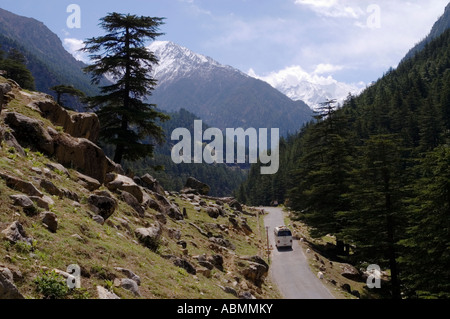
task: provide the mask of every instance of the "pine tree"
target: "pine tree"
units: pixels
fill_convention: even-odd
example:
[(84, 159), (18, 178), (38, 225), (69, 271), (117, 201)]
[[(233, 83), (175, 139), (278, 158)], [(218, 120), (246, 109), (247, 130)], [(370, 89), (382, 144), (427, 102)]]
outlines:
[(312, 236), (319, 237), (329, 234), (339, 235), (343, 226), (338, 216), (338, 212), (348, 210), (348, 201), (343, 195), (347, 193), (349, 173), (351, 169), (350, 156), (352, 152), (352, 146), (350, 142), (351, 134), (349, 134), (347, 117), (344, 113), (336, 110), (332, 100), (324, 104), (323, 109), (316, 117), (319, 121), (316, 125), (310, 126), (303, 138), (303, 153), (300, 159), (298, 168), (294, 173), (294, 186), (289, 193), (291, 207), (297, 212), (297, 216), (306, 222), (312, 229)]
[(57, 86), (52, 87), (49, 89), (53, 91), (56, 93), (57, 97), (57, 102), (59, 105), (67, 108), (63, 103), (62, 99), (63, 95), (68, 95), (76, 97), (81, 98), (85, 97), (85, 95), (82, 91), (77, 89), (72, 86), (68, 85), (59, 85)]
[(17, 50), (13, 49), (8, 52), (7, 58), (2, 60), (1, 58), (4, 54), (3, 50), (1, 55), (0, 53), (0, 70), (6, 71), (6, 77), (7, 77), (15, 81), (24, 89), (31, 90), (35, 90), (35, 82), (34, 78), (32, 74), (28, 69), (26, 65), (26, 59), (22, 53)]
[(402, 151), (398, 148), (399, 143), (394, 135), (373, 135), (360, 149), (360, 154), (356, 168), (352, 171), (352, 181), (348, 197), (351, 202), (351, 210), (339, 214), (346, 222), (346, 226), (342, 232), (342, 236), (356, 247), (354, 257), (381, 266), (388, 266), (391, 272), (392, 298), (400, 299), (400, 288), (398, 262), (398, 241), (402, 239), (404, 210), (402, 188), (403, 183), (402, 168)]
[(103, 36), (86, 40), (83, 50), (91, 54), (90, 57), (94, 63), (85, 68), (85, 72), (90, 73), (95, 84), (99, 84), (100, 80), (106, 75), (113, 76), (115, 83), (101, 88), (101, 95), (89, 99), (90, 107), (96, 111), (101, 122), (101, 141), (115, 146), (114, 162), (121, 163), (123, 159), (133, 161), (153, 154), (154, 145), (150, 143), (144, 144), (145, 139), (151, 138), (151, 141), (162, 142), (164, 137), (162, 128), (154, 123), (157, 119), (164, 121), (168, 119), (166, 115), (156, 110), (156, 105), (146, 103), (145, 99), (150, 96), (157, 82), (151, 75), (152, 67), (159, 62), (154, 54), (146, 49), (145, 44), (146, 40), (154, 40), (163, 34), (158, 32), (159, 28), (163, 23), (164, 18), (146, 17), (127, 14), (112, 13), (101, 19), (100, 26), (108, 33)]
[(414, 185), (415, 194), (410, 205), (408, 219), (412, 222), (407, 231), (407, 238), (401, 242), (403, 249), (403, 256), (400, 260), (403, 270), (402, 278), (409, 296), (433, 298), (450, 298), (450, 272), (448, 268), (450, 261), (450, 169), (450, 149), (446, 146), (441, 146), (428, 154), (416, 169), (418, 177)]

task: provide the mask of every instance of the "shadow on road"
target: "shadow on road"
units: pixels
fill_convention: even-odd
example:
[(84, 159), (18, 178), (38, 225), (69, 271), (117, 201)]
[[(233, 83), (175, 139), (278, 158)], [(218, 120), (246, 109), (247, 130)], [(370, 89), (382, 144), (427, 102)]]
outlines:
[(279, 250), (277, 251), (283, 253), (290, 252), (294, 251), (295, 250), (291, 247), (280, 247), (276, 249)]

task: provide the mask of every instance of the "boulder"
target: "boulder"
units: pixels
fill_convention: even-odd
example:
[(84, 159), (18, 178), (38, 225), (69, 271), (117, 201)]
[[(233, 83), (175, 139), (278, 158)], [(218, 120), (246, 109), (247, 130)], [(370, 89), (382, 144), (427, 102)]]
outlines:
[(23, 295), (22, 295), (14, 284), (12, 278), (4, 271), (0, 271), (0, 300), (22, 299), (25, 299)]
[(55, 163), (51, 162), (46, 164), (47, 168), (48, 168), (54, 172), (56, 172), (60, 174), (63, 174), (70, 178), (70, 174), (66, 168), (62, 165), (58, 163)]
[(140, 217), (144, 217), (145, 213), (145, 211), (136, 198), (131, 194), (125, 191), (122, 191), (121, 196), (120, 195), (121, 200), (125, 202), (126, 203), (138, 213)]
[(268, 274), (269, 270), (269, 266), (261, 257), (257, 256), (253, 256), (249, 257), (241, 257), (241, 259), (246, 260), (248, 264), (242, 271), (243, 276), (248, 280), (257, 286), (260, 287), (264, 280)]
[(10, 197), (14, 202), (14, 206), (23, 207), (21, 208), (27, 209), (31, 209), (34, 205), (33, 201), (27, 196), (25, 195), (11, 195)]
[(15, 137), (10, 131), (6, 129), (6, 127), (1, 126), (0, 129), (0, 141), (4, 140), (6, 144), (9, 148), (10, 147), (14, 148), (15, 152), (21, 156), (25, 157), (26, 155), (24, 150)]
[(47, 210), (49, 210), (51, 205), (54, 205), (55, 203), (51, 197), (44, 195), (41, 199), (41, 197), (34, 196), (30, 196), (30, 199), (40, 208)]
[(105, 220), (106, 220), (112, 215), (113, 215), (117, 207), (117, 202), (113, 198), (102, 196), (95, 195), (91, 195), (88, 199), (88, 202), (92, 211), (97, 214), (101, 216)]
[(31, 183), (20, 179), (16, 177), (1, 173), (0, 172), (0, 177), (5, 180), (6, 184), (8, 187), (21, 192), (29, 196), (34, 196), (43, 197), (44, 195)]
[(206, 210), (207, 214), (212, 218), (217, 219), (220, 215), (219, 209), (214, 207), (208, 207)]
[(96, 289), (97, 289), (98, 299), (105, 300), (112, 300), (121, 299), (115, 293), (111, 292), (103, 287), (101, 286), (97, 286)]
[(341, 275), (346, 278), (355, 281), (360, 281), (362, 277), (361, 278), (361, 273), (353, 266), (349, 264), (342, 264), (341, 267), (342, 270)]
[(77, 170), (90, 177), (95, 179), (101, 183), (105, 182), (106, 175), (114, 170), (115, 168), (112, 162), (107, 158), (102, 149), (89, 140), (81, 138), (75, 138), (67, 134), (57, 134), (53, 136), (55, 146), (53, 155), (57, 160), (58, 162), (67, 167), (72, 167)]
[(96, 215), (91, 218), (97, 223), (101, 225), (104, 225), (105, 221), (105, 220), (102, 216), (98, 215)]
[(95, 179), (80, 173), (81, 172), (76, 172), (76, 176), (79, 184), (88, 190), (92, 192), (99, 189), (101, 187), (101, 183), (97, 180)]
[(140, 203), (142, 203), (144, 198), (144, 192), (142, 188), (138, 185), (130, 178), (123, 175), (117, 174), (114, 180), (110, 182), (106, 185), (109, 190), (113, 192), (119, 190), (127, 192), (134, 196), (138, 201)]
[(146, 174), (140, 178), (143, 186), (150, 190), (159, 194), (163, 196), (165, 195), (165, 191), (163, 187), (161, 186), (157, 180), (150, 175), (148, 174)]
[(58, 220), (56, 214), (52, 212), (44, 212), (41, 214), (42, 218), (42, 222), (50, 232), (56, 233), (58, 226)]
[(235, 245), (234, 245), (228, 240), (223, 238), (211, 237), (210, 236), (209, 241), (223, 247), (228, 248), (232, 250), (234, 250), (236, 249)]
[(216, 268), (222, 271), (223, 271), (224, 267), (223, 269), (224, 260), (222, 255), (216, 254), (218, 255), (214, 255), (209, 258), (208, 257), (208, 261), (212, 263)]
[(60, 106), (52, 99), (47, 98), (37, 102), (35, 104), (40, 110), (43, 117), (48, 119), (56, 126), (62, 127), (66, 133), (76, 138), (84, 138), (96, 143), (98, 139), (100, 130), (100, 123), (96, 114), (92, 113), (80, 113), (68, 111)]
[(1, 113), (3, 106), (7, 104), (7, 99), (5, 95), (11, 91), (12, 89), (11, 85), (8, 83), (0, 83), (0, 113)]
[(138, 285), (134, 280), (127, 278), (123, 278), (125, 279), (121, 279), (120, 283), (120, 287), (127, 290), (131, 292), (136, 296), (141, 296)]
[(269, 268), (259, 263), (253, 262), (249, 262), (247, 267), (245, 267), (242, 271), (243, 276), (248, 280), (257, 286), (260, 287), (264, 281), (264, 280), (268, 273)]
[(18, 243), (16, 242), (20, 241), (27, 243), (31, 245), (32, 239), (27, 237), (26, 233), (22, 225), (17, 221), (9, 225), (6, 229), (1, 232), (3, 236), (6, 240), (8, 240), (13, 243)]
[(229, 206), (237, 211), (242, 212), (242, 205), (236, 200), (231, 200), (233, 201), (229, 202)]
[(148, 228), (139, 228), (135, 230), (135, 234), (136, 236), (140, 241), (140, 242), (150, 249), (154, 250), (157, 248), (158, 242), (162, 233), (162, 231), (161, 227), (159, 223), (157, 223)]
[(141, 284), (141, 280), (140, 277), (133, 272), (131, 270), (119, 267), (115, 267), (114, 269), (122, 273), (128, 278), (134, 281), (139, 285)]
[(247, 236), (251, 235), (253, 232), (253, 231), (249, 225), (248, 226), (247, 222), (243, 221), (241, 224), (241, 228)]
[(208, 195), (210, 191), (210, 186), (206, 185), (208, 184), (203, 183), (192, 177), (189, 177), (182, 192), (183, 193), (192, 193), (202, 195)]
[(195, 267), (188, 261), (187, 260), (182, 258), (174, 257), (173, 260), (173, 264), (178, 267), (185, 269), (189, 274), (196, 275), (197, 271)]
[(48, 194), (62, 198), (64, 194), (63, 192), (50, 181), (45, 179), (41, 179), (39, 185), (40, 183), (40, 187), (44, 189)]
[(53, 139), (50, 135), (45, 127), (45, 124), (41, 121), (27, 117), (21, 114), (13, 112), (10, 112), (5, 114), (5, 123), (14, 131), (13, 134), (22, 147), (28, 147), (45, 153), (49, 155), (53, 154), (55, 149)]

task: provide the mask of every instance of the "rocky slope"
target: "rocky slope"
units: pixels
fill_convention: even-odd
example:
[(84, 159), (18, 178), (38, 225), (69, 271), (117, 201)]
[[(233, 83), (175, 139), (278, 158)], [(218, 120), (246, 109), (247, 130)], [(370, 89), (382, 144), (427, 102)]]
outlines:
[[(269, 266), (260, 256), (264, 245), (264, 229), (260, 210), (243, 207), (230, 197), (221, 199), (206, 196), (209, 187), (191, 178), (183, 193), (167, 193), (151, 175), (137, 176), (125, 176), (120, 166), (110, 160), (95, 143), (98, 135), (99, 123), (95, 114), (83, 114), (66, 111), (56, 104), (50, 96), (41, 93), (24, 91), (13, 82), (0, 77), (0, 103), (2, 107), (0, 121), (0, 299), (13, 298), (135, 298), (156, 299), (278, 298), (279, 294), (271, 285), (267, 278)], [(78, 282), (80, 289), (68, 289), (65, 282)]]

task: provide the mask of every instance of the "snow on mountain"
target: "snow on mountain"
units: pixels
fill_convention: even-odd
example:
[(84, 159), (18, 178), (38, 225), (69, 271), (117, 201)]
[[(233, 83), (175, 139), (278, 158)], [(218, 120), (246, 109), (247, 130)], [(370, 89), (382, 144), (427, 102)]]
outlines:
[(301, 101), (294, 101), (266, 82), (252, 77), (230, 66), (225, 66), (210, 58), (168, 41), (155, 41), (148, 48), (159, 60), (159, 65), (154, 66), (153, 75), (158, 82), (152, 96), (152, 102), (164, 111), (177, 111), (183, 108), (199, 117), (211, 126), (222, 129), (231, 128), (278, 128), (283, 136), (297, 132), (304, 124), (311, 120), (313, 114), (308, 106)]
[(365, 87), (365, 83), (353, 84), (349, 84), (337, 81), (330, 76), (326, 77), (322, 76), (319, 72), (308, 73), (299, 66), (292, 66), (277, 72), (273, 72), (266, 76), (259, 76), (252, 70), (248, 71), (249, 76), (265, 81), (275, 88), (295, 101), (302, 100), (314, 110), (317, 110), (320, 104), (328, 100), (335, 99), (341, 104), (347, 98), (349, 93), (356, 95), (360, 93)]
[(158, 79), (158, 84), (162, 85), (166, 83), (183, 77), (191, 73), (196, 70), (201, 69), (205, 71), (210, 71), (215, 68), (222, 68), (240, 72), (240, 71), (229, 66), (222, 65), (211, 58), (194, 52), (186, 48), (169, 41), (155, 41), (147, 47), (150, 51), (154, 53), (159, 60), (159, 64), (154, 69), (154, 77)]

